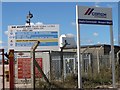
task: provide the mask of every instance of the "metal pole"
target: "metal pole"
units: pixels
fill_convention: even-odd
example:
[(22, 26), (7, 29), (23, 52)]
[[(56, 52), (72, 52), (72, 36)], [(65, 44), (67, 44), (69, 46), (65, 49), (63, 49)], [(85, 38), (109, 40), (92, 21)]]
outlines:
[(120, 49), (117, 53), (117, 63), (119, 63), (119, 59), (120, 59), (119, 57)]
[(38, 41), (32, 46), (31, 51), (31, 85), (33, 89), (34, 90), (35, 90), (35, 50), (39, 44), (41, 42)]
[(115, 82), (116, 82), (115, 79), (115, 65), (114, 52), (114, 48), (113, 35), (113, 28), (111, 24), (110, 26), (110, 34), (111, 46), (111, 54), (112, 66), (112, 76), (113, 88), (115, 88), (116, 87)]
[(32, 86), (33, 90), (35, 90), (35, 66), (34, 62), (35, 58), (35, 51), (30, 52), (32, 53), (32, 56), (31, 63), (32, 61), (31, 66), (31, 71), (32, 69), (31, 76), (31, 80), (32, 84), (33, 88)]
[(49, 55), (50, 65), (50, 81), (54, 80), (53, 79), (52, 74), (52, 60), (51, 51), (49, 51)]
[(3, 90), (5, 89), (5, 85), (4, 72), (4, 68), (5, 70), (4, 65), (4, 49), (2, 49), (2, 62), (3, 70), (2, 68), (3, 72)]
[(60, 57), (61, 55), (61, 78), (64, 83), (64, 73), (63, 60), (63, 48), (61, 48)]
[(97, 62), (98, 68), (97, 66), (98, 72), (99, 73), (100, 72), (99, 63), (99, 50), (97, 50)]
[(78, 64), (78, 88), (82, 88), (82, 83), (81, 80), (82, 82), (81, 73), (81, 63), (80, 50), (80, 32), (79, 28), (80, 30), (80, 25), (78, 23), (78, 6), (76, 4), (76, 21), (77, 35), (77, 50)]
[[(117, 61), (118, 69), (116, 70), (120, 70), (120, 59), (119, 55), (120, 53), (120, 49), (117, 53)], [(118, 71), (117, 75), (118, 73), (118, 77), (120, 77), (120, 72)], [(120, 81), (120, 78), (118, 78), (118, 81)]]
[(109, 67), (111, 68), (112, 61), (111, 60), (111, 51), (109, 52), (109, 56), (110, 66)]
[(76, 62), (75, 57), (73, 61), (74, 61), (74, 75), (76, 72)]
[(29, 26), (30, 24), (30, 17), (29, 19)]
[(61, 48), (60, 56), (61, 58), (61, 76), (63, 80), (64, 83), (64, 71), (63, 58), (63, 49), (68, 45), (69, 45), (65, 39), (65, 43)]
[(97, 59), (98, 71), (99, 74), (100, 70), (100, 58), (99, 60), (100, 56), (99, 58), (100, 52), (101, 47), (102, 49), (102, 45), (97, 51)]
[(63, 60), (64, 70), (64, 81), (66, 77), (66, 59)]

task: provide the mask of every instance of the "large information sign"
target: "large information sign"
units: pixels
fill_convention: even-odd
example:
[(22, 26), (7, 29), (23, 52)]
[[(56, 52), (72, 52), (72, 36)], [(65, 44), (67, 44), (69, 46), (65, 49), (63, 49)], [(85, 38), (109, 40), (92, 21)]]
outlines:
[(41, 25), (25, 26), (9, 26), (8, 29), (8, 48), (10, 49), (14, 49), (16, 51), (30, 51), (31, 48), (35, 42), (36, 41), (40, 41), (40, 43), (37, 49), (40, 50), (58, 50), (59, 40), (59, 25), (55, 24), (49, 24), (47, 25)]
[(95, 7), (90, 7), (82, 6), (78, 6), (78, 11), (79, 9), (78, 16), (78, 23), (81, 24), (93, 24), (108, 25), (112, 25), (112, 15), (111, 12), (112, 14), (112, 9), (111, 8), (107, 8)]

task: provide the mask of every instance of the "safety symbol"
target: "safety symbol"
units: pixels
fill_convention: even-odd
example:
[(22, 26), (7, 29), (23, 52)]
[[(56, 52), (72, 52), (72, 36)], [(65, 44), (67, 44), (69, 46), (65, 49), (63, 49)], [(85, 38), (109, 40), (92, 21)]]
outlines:
[(13, 57), (14, 56), (12, 51), (11, 53), (10, 51), (9, 57)]

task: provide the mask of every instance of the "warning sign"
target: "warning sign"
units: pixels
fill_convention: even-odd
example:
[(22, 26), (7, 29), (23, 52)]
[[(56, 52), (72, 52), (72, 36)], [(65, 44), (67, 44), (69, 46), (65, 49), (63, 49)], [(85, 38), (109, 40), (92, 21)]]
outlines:
[[(31, 78), (31, 59), (29, 58), (18, 58), (18, 79)], [(36, 58), (36, 60), (42, 69), (42, 58)], [(35, 73), (36, 77), (43, 77), (41, 75), (37, 69), (36, 67), (35, 69)]]
[(10, 52), (9, 57), (14, 57), (13, 52)]

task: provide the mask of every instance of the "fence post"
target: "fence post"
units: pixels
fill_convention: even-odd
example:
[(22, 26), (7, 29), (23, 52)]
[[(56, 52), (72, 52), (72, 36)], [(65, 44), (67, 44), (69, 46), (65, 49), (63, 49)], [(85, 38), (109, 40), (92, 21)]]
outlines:
[(2, 64), (3, 68), (2, 66), (3, 70), (2, 68), (3, 72), (3, 90), (5, 89), (5, 85), (4, 72), (4, 68), (5, 70), (4, 64), (4, 60), (5, 62), (4, 57), (4, 49), (0, 50), (2, 51)]
[(12, 49), (10, 50), (9, 51), (9, 73), (10, 79), (9, 77), (10, 81), (9, 79), (10, 82), (9, 87), (10, 85), (10, 90), (14, 90), (14, 50)]

